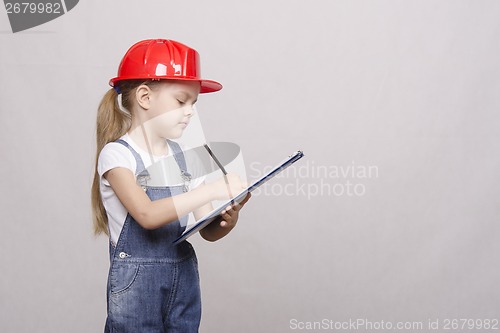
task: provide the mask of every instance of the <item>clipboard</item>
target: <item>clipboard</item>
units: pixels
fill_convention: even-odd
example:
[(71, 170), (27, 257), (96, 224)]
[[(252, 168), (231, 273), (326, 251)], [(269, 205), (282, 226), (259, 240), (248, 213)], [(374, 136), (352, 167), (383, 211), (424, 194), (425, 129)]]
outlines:
[(173, 243), (178, 244), (191, 236), (209, 224), (215, 221), (220, 215), (220, 214), (226, 207), (235, 203), (240, 203), (246, 197), (247, 193), (252, 192), (291, 165), (304, 156), (303, 151), (296, 151), (266, 174), (257, 180), (233, 198), (225, 202), (210, 212), (189, 228), (184, 231), (182, 235), (177, 238)]

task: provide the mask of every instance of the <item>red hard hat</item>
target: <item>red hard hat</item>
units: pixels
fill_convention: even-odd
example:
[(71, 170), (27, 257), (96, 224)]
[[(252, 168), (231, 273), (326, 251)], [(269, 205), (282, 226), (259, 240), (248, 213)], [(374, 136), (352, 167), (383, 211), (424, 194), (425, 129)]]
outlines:
[(114, 88), (119, 81), (137, 79), (167, 79), (193, 81), (199, 81), (201, 85), (200, 93), (206, 93), (218, 91), (222, 88), (221, 84), (215, 81), (201, 79), (200, 73), (199, 55), (197, 51), (183, 44), (172, 40), (160, 39), (150, 39), (141, 41), (133, 45), (124, 56), (118, 68), (118, 76), (110, 80), (109, 84)]

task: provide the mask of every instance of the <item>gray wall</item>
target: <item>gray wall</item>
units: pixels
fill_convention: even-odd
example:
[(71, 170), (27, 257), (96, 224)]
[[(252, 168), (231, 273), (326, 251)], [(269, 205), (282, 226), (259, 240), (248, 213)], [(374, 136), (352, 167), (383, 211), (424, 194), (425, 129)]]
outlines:
[(307, 156), (295, 168), (252, 199), (230, 237), (210, 245), (196, 236), (192, 239), (199, 256), (204, 308), (201, 332), (288, 332), (308, 322), (331, 320), (338, 323), (361, 319), (376, 323), (422, 322), (424, 331), (437, 320), (441, 332), (447, 319), (491, 319), (500, 317), (499, 260), (500, 247), (499, 206), (500, 44), (500, 1), (251, 1), (108, 1), (82, 0), (71, 12), (55, 20), (22, 33), (11, 34), (6, 12), (0, 9), (0, 152), (1, 223), (0, 332), (100, 332), (105, 320), (105, 288), (108, 264), (106, 239), (92, 237), (89, 195), (94, 159), (94, 125), (97, 105), (128, 46), (143, 38), (174, 38), (195, 48), (201, 53), (203, 75), (225, 84), (221, 93), (201, 96), (198, 107), (208, 141), (234, 141), (242, 147), (249, 179), (295, 150), (302, 149)]

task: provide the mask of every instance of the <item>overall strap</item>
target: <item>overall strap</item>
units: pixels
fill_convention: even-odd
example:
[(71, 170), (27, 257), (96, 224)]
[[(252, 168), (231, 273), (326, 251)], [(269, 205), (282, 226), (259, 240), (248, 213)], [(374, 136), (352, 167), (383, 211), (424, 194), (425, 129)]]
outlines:
[(140, 185), (145, 185), (145, 181), (149, 178), (149, 174), (145, 167), (142, 159), (138, 153), (125, 141), (121, 139), (120, 139), (115, 142), (122, 144), (130, 150), (134, 157), (136, 161), (136, 171), (135, 173), (138, 181)]
[(172, 150), (173, 155), (181, 171), (181, 178), (183, 179), (184, 183), (184, 191), (187, 192), (189, 184), (192, 178), (191, 174), (187, 171), (187, 169), (185, 157), (183, 152), (179, 144), (176, 142), (167, 139), (167, 142), (169, 146)]

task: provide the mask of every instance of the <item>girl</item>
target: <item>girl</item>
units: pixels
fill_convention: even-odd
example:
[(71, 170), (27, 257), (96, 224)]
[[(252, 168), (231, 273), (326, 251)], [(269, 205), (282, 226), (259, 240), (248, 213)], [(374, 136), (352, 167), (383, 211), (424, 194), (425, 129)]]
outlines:
[[(97, 114), (97, 160), (92, 192), (94, 226), (96, 234), (105, 233), (110, 237), (110, 267), (107, 290), (108, 315), (104, 332), (198, 332), (201, 314), (201, 306), (197, 260), (192, 245), (185, 241), (178, 245), (171, 244), (185, 229), (186, 215), (192, 211), (197, 219), (211, 211), (211, 200), (228, 198), (228, 193), (239, 193), (245, 186), (238, 176), (229, 174), (226, 178), (206, 185), (201, 181), (190, 181), (185, 159), (179, 144), (169, 139), (179, 138), (189, 123), (198, 94), (219, 91), (222, 87), (218, 82), (200, 79), (198, 52), (176, 41), (159, 39), (141, 41), (132, 46), (124, 56), (118, 70), (118, 76), (110, 81), (112, 88), (103, 97)], [(148, 168), (153, 161), (173, 155), (180, 181), (177, 186), (148, 187)], [(225, 236), (236, 225), (239, 211), (249, 197), (241, 203), (227, 207), (217, 223), (213, 223), (199, 232), (205, 240), (215, 241)]]

